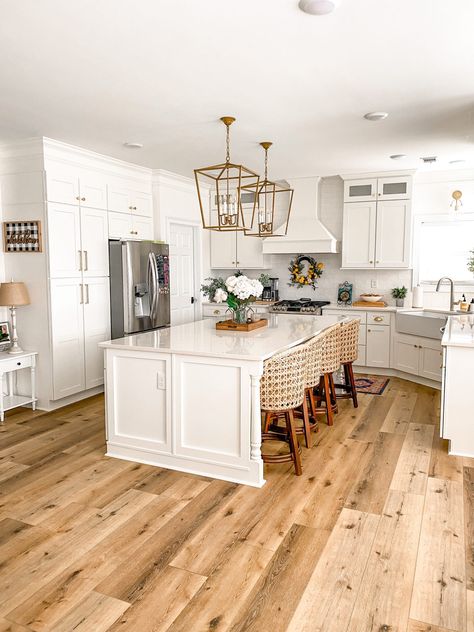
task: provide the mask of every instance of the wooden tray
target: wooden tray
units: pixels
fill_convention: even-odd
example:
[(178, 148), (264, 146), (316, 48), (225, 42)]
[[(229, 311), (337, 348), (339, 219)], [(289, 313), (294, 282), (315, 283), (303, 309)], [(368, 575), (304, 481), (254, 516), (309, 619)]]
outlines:
[(362, 301), (356, 301), (352, 303), (354, 307), (381, 308), (387, 307), (387, 303), (383, 301), (373, 302), (364, 301), (360, 300)]
[(240, 331), (248, 332), (268, 325), (268, 319), (262, 319), (250, 323), (238, 324), (231, 320), (220, 321), (216, 323), (216, 330)]

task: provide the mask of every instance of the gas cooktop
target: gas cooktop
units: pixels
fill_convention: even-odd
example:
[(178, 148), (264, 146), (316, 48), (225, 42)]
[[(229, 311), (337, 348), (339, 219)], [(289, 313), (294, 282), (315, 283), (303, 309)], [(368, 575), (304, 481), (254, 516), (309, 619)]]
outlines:
[(290, 313), (318, 315), (322, 313), (321, 307), (331, 304), (330, 301), (314, 301), (308, 298), (304, 298), (297, 300), (283, 300), (276, 303), (270, 308), (270, 312), (283, 313)]

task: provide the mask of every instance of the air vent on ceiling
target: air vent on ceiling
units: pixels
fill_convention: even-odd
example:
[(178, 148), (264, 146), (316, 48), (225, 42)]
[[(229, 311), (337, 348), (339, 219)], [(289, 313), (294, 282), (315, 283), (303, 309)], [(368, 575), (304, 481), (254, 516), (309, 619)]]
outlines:
[(421, 160), (426, 164), (432, 164), (436, 162), (437, 161), (437, 157), (435, 156), (430, 156), (428, 157), (421, 157)]

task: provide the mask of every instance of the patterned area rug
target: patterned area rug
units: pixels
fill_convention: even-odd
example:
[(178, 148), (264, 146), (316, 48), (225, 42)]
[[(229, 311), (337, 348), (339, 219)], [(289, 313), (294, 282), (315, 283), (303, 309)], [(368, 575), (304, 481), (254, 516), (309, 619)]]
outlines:
[(365, 393), (377, 395), (381, 395), (384, 391), (386, 387), (389, 382), (389, 378), (374, 376), (370, 376), (359, 377), (355, 377), (356, 388), (357, 392), (361, 393)]

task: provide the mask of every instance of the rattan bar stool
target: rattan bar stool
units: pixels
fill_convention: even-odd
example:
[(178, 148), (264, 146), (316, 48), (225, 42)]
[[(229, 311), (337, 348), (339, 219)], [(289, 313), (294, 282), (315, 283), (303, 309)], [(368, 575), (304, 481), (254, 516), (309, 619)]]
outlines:
[(325, 411), (327, 418), (327, 422), (330, 427), (334, 422), (334, 413), (337, 413), (337, 404), (335, 386), (333, 377), (333, 373), (339, 369), (340, 365), (340, 333), (341, 323), (337, 323), (321, 333), (323, 339), (321, 355), (321, 375), (316, 395), (318, 403), (324, 402), (325, 406), (322, 408), (318, 406), (319, 412)]
[(315, 389), (319, 386), (322, 374), (322, 356), (324, 340), (324, 332), (314, 337), (307, 343), (308, 347), (308, 351), (306, 369), (306, 401), (309, 402), (309, 414), (307, 408), (303, 410), (303, 416), (306, 412), (309, 418), (308, 425), (310, 431), (317, 430), (318, 425), (317, 414), (326, 413), (325, 409), (317, 406), (315, 394)]
[(357, 393), (354, 376), (352, 363), (358, 358), (358, 347), (360, 323), (359, 319), (355, 319), (342, 323), (340, 329), (340, 362), (343, 368), (345, 384), (335, 384), (336, 388), (344, 391), (336, 394), (337, 399), (352, 399), (353, 405), (356, 409), (358, 405)]
[(265, 413), (266, 421), (265, 425), (267, 430), (269, 417), (276, 414), (280, 418), (285, 418), (286, 432), (266, 431), (262, 432), (262, 445), (266, 441), (273, 440), (286, 441), (289, 445), (289, 453), (272, 455), (262, 453), (262, 458), (265, 463), (277, 463), (293, 461), (296, 475), (302, 475), (301, 452), (297, 437), (294, 410), (303, 405), (305, 397), (305, 388), (307, 349), (306, 345), (301, 345), (276, 355), (265, 361), (263, 374), (260, 384), (260, 394), (261, 408)]

